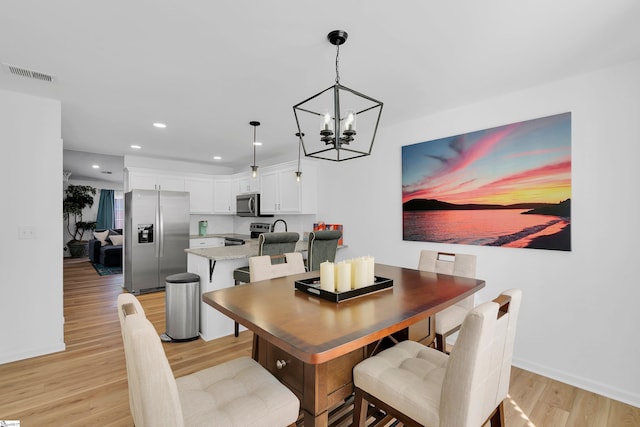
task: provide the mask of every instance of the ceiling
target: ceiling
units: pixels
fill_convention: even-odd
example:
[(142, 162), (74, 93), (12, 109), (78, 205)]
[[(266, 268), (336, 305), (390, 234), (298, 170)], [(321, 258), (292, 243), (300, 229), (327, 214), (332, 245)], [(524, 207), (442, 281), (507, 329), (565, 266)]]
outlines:
[[(385, 102), (380, 125), (387, 125), (612, 65), (640, 58), (640, 2), (633, 0), (484, 0), (437, 1), (433, 0), (327, 0), (320, 2), (294, 0), (178, 1), (150, 0), (100, 2), (81, 0), (58, 2), (35, 0), (3, 0), (0, 5), (0, 88), (62, 100), (62, 134), (65, 150), (118, 156), (130, 154), (219, 165), (241, 170), (252, 163), (253, 130), (248, 121), (258, 120), (257, 138), (265, 144), (257, 149), (257, 161), (290, 153), (292, 161), (297, 156), (296, 126), (291, 106), (334, 84), (336, 48), (325, 37), (333, 29), (344, 29), (350, 36), (340, 51), (340, 83)], [(51, 83), (12, 74), (4, 63), (55, 76)], [(167, 124), (165, 130), (152, 127), (154, 121)], [(141, 145), (141, 150), (130, 149), (131, 144)]]

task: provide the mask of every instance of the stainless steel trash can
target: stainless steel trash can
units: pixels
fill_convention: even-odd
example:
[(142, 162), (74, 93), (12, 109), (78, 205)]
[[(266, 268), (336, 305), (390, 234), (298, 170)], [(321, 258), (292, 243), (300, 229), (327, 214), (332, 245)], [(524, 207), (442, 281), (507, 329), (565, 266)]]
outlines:
[(200, 307), (200, 301), (199, 276), (192, 273), (181, 273), (172, 275), (166, 277), (165, 303), (166, 325), (166, 332), (160, 337), (165, 341), (188, 341), (197, 339), (199, 335)]

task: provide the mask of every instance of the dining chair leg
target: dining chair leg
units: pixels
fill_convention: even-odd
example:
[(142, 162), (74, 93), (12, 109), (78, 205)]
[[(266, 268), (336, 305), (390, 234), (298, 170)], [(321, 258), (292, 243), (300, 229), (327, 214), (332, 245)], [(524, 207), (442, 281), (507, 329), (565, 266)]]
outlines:
[(436, 333), (435, 340), (435, 346), (437, 350), (446, 353), (446, 337), (440, 334)]
[[(237, 337), (239, 336), (239, 326), (238, 322), (234, 322), (234, 336)], [(241, 282), (239, 282), (236, 278), (234, 281), (234, 286), (238, 286)]]
[(364, 395), (362, 390), (356, 387), (355, 390), (354, 402), (353, 417), (353, 421), (352, 426), (357, 427), (365, 427), (366, 417), (367, 419), (368, 402), (364, 399)]
[(505, 401), (502, 401), (495, 410), (491, 417), (490, 418), (490, 426), (493, 427), (504, 427), (505, 425), (504, 402)]

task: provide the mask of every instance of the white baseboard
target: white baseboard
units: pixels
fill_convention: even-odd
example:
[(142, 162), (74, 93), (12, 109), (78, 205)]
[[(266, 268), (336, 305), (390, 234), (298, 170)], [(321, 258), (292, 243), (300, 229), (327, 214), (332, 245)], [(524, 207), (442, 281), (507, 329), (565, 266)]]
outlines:
[(58, 344), (46, 347), (11, 353), (12, 352), (4, 353), (0, 353), (0, 364), (3, 364), (22, 360), (44, 355), (63, 351), (67, 348), (64, 343), (60, 343), (62, 344)]
[(624, 390), (591, 380), (583, 377), (571, 375), (561, 371), (529, 361), (514, 358), (512, 364), (517, 367), (579, 388), (631, 405), (635, 407), (640, 407), (640, 394), (629, 390)]

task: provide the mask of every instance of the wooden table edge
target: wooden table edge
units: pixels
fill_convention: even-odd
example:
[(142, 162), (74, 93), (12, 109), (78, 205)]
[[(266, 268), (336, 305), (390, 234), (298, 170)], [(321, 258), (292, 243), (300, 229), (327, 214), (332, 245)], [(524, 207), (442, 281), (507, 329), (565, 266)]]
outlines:
[(321, 364), (377, 341), (420, 321), (434, 315), (439, 312), (474, 294), (486, 286), (484, 280), (474, 279), (479, 283), (474, 287), (469, 289), (469, 291), (449, 300), (445, 303), (438, 305), (427, 311), (422, 312), (388, 327), (332, 348), (328, 350), (316, 353), (308, 353), (299, 350), (280, 338), (268, 332), (233, 312), (218, 304), (207, 295), (216, 291), (207, 292), (202, 294), (202, 300), (213, 308), (249, 329), (260, 338), (269, 342), (287, 352), (302, 362), (310, 364)]

